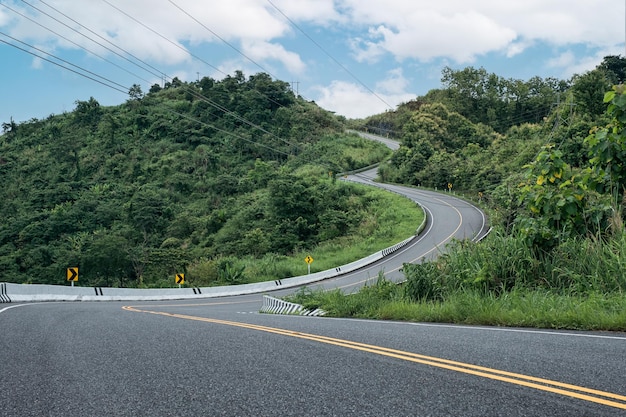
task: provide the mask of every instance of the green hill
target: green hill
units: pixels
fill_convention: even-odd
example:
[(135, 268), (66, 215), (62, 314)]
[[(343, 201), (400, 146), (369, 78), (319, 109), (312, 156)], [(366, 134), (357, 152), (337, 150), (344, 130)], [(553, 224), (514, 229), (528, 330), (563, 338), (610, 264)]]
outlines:
[(95, 98), (77, 102), (74, 111), (20, 124), (4, 122), (0, 148), (0, 281), (60, 284), (67, 267), (80, 266), (81, 285), (159, 286), (171, 275), (199, 265), (188, 277), (198, 286), (220, 278), (233, 281), (233, 257), (259, 257), (269, 253), (282, 256), (355, 232), (371, 205), (371, 197), (334, 181), (333, 174), (378, 162), (390, 153), (387, 148), (344, 133), (344, 120), (293, 94), (286, 83), (273, 80), (264, 73), (246, 78), (239, 72), (220, 81), (207, 78), (188, 84), (175, 79), (161, 88), (155, 84), (145, 96), (137, 85), (130, 90), (128, 102), (118, 106), (102, 107)]

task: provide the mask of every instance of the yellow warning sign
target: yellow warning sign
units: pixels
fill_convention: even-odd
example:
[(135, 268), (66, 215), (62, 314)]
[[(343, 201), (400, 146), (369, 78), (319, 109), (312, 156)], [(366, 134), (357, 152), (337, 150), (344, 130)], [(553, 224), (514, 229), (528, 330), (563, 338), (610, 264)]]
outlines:
[(67, 281), (76, 282), (78, 281), (78, 267), (69, 267), (71, 268), (67, 268), (67, 274), (66, 272)]

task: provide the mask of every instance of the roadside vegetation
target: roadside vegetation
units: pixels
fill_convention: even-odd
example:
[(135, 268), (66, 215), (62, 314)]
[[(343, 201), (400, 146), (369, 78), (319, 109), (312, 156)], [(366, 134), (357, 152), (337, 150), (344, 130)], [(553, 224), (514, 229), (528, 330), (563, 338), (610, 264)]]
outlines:
[(337, 290), (326, 292), (305, 288), (288, 299), (309, 308), (322, 308), (332, 317), (344, 317), (483, 325), (589, 330), (626, 331), (626, 277), (623, 270), (623, 263), (626, 256), (626, 235), (621, 234), (610, 241), (575, 238), (563, 243), (559, 248), (541, 258), (537, 257), (521, 237), (506, 237), (497, 231), (478, 245), (457, 242), (435, 261), (419, 264), (405, 264), (406, 281), (399, 286), (381, 277), (374, 279), (358, 292), (350, 294)]
[(526, 83), (502, 79), (481, 69), (446, 70), (442, 80), (447, 87), (400, 107), (396, 112), (375, 116), (362, 122), (362, 128), (397, 137), (403, 145), (381, 169), (381, 177), (385, 180), (442, 189), (449, 183), (490, 210), (494, 231), (479, 244), (458, 241), (451, 244), (438, 259), (421, 264), (404, 264), (405, 282), (397, 286), (380, 277), (355, 294), (312, 292), (305, 288), (291, 299), (306, 306), (324, 309), (332, 316), (552, 328), (626, 331), (626, 236), (624, 229), (626, 193), (626, 90), (620, 82), (625, 79), (626, 59), (608, 56), (597, 69), (566, 81), (533, 79)]
[[(273, 280), (308, 274), (308, 268), (304, 260), (309, 255), (314, 260), (310, 266), (310, 273), (322, 271), (360, 259), (415, 235), (417, 227), (421, 224), (424, 218), (424, 213), (415, 203), (403, 197), (374, 188), (356, 184), (344, 184), (352, 192), (359, 192), (368, 202), (368, 210), (364, 213), (358, 229), (351, 234), (324, 241), (311, 248), (303, 248), (288, 255), (269, 253), (257, 257), (249, 255), (244, 256), (219, 258), (217, 262), (212, 259), (199, 259), (189, 265), (187, 270), (195, 286), (237, 284)], [(224, 267), (225, 262), (230, 267)]]
[(247, 78), (239, 72), (218, 82), (207, 77), (189, 84), (176, 79), (162, 87), (155, 84), (146, 95), (134, 85), (125, 104), (109, 107), (101, 106), (95, 98), (77, 101), (74, 111), (24, 123), (3, 122), (0, 150), (0, 282), (63, 284), (67, 267), (79, 267), (81, 285), (149, 288), (174, 286), (174, 275), (185, 272), (187, 286), (224, 285), (278, 279), (306, 273), (305, 255), (314, 256), (312, 271), (351, 262), (412, 235), (422, 219), (417, 205), (393, 195), (337, 180), (337, 174), (377, 163), (392, 153), (383, 145), (344, 132), (346, 121), (293, 94), (288, 84), (259, 73)]
[[(294, 301), (324, 309), (336, 316), (519, 326), (626, 331), (626, 239), (624, 229), (626, 193), (626, 58), (608, 55), (597, 68), (566, 80), (535, 77), (525, 80), (504, 79), (481, 68), (443, 69), (441, 87), (384, 113), (361, 120), (346, 120), (294, 95), (287, 84), (260, 73), (247, 78), (239, 71), (219, 82), (207, 77), (189, 83), (173, 80), (144, 94), (138, 85), (131, 88), (126, 104), (103, 108), (94, 97), (77, 101), (73, 112), (17, 123), (12, 119), (2, 124), (0, 147), (0, 281), (62, 284), (66, 267), (79, 266), (82, 285), (141, 287), (172, 286), (174, 273), (186, 272), (188, 286), (236, 284), (301, 275), (306, 271), (304, 256), (313, 256), (312, 272), (344, 264), (399, 242), (414, 233), (422, 216), (412, 203), (397, 196), (340, 181), (336, 174), (380, 163), (379, 180), (454, 192), (473, 200), (487, 211), (494, 231), (480, 243), (452, 242), (438, 259), (421, 264), (404, 264), (405, 282), (398, 286), (378, 277), (357, 294), (313, 293), (305, 288), (293, 297)], [(396, 152), (346, 131), (359, 129), (396, 139), (402, 144)]]

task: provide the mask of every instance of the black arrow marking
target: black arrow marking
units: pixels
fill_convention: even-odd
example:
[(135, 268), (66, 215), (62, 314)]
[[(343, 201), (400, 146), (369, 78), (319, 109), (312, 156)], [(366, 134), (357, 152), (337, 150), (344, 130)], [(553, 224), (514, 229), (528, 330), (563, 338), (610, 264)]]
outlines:
[(70, 274), (71, 274), (68, 280), (71, 281), (75, 281), (77, 277), (78, 273), (77, 269), (73, 268), (69, 268)]

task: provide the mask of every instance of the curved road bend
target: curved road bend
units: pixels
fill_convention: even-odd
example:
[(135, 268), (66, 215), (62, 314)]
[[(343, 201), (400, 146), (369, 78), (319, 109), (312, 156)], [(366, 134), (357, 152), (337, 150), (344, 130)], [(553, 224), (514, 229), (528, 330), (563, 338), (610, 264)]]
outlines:
[[(355, 320), (257, 314), (262, 294), (205, 300), (124, 304), (112, 302), (0, 305), (0, 416), (305, 416), (607, 416), (626, 415), (626, 384), (622, 381), (626, 370), (626, 333), (565, 332)], [(401, 263), (432, 256), (452, 238), (475, 238), (481, 234), (481, 217), (471, 206), (448, 195), (388, 186), (395, 191), (406, 191), (434, 215), (426, 233), (383, 263), (361, 276), (343, 277), (332, 285), (353, 286), (382, 268), (389, 275)]]
[(261, 295), (180, 302), (138, 303), (130, 307), (119, 302), (47, 303), (0, 307), (0, 416), (304, 416), (626, 416), (626, 386), (623, 381), (626, 335), (591, 332), (564, 332), (354, 320), (257, 314)]

